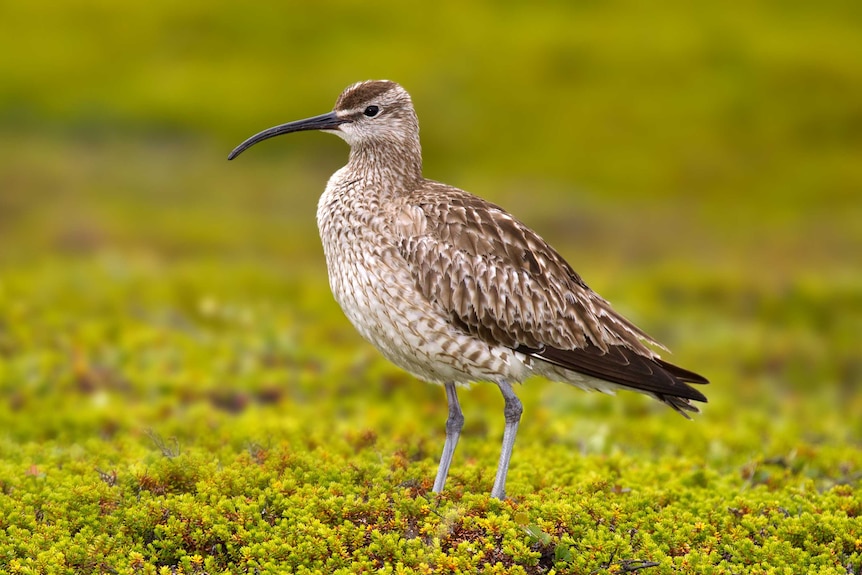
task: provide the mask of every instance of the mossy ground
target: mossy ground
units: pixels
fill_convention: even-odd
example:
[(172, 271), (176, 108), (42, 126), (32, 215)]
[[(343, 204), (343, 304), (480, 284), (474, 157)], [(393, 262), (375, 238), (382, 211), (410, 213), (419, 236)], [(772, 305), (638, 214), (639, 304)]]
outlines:
[(684, 275), (646, 269), (614, 270), (615, 286), (597, 265), (599, 280), (633, 309), (676, 350), (675, 359), (711, 375), (706, 412), (689, 423), (652, 400), (631, 394), (607, 397), (536, 379), (518, 389), (526, 407), (509, 479), (509, 502), (488, 499), (502, 430), (502, 401), (493, 385), (479, 385), (461, 394), (467, 422), (445, 494), (430, 494), (447, 413), (442, 389), (416, 381), (388, 364), (354, 334), (329, 296), (320, 262), (293, 267), (297, 259), (231, 253), (174, 261), (134, 250), (96, 252), (6, 267), (0, 286), (2, 404), (0, 450), (0, 563), (10, 572), (118, 572), (443, 571), (617, 573), (641, 569), (646, 573), (833, 572), (858, 572), (862, 558), (862, 460), (854, 335), (858, 322), (859, 289), (853, 283), (802, 281), (780, 296), (693, 266)]
[[(862, 239), (859, 10), (839, 2), (779, 8), (764, 1), (728, 8), (644, 7), (634, 3), (492, 8), (441, 3), (433, 13), (390, 1), (375, 14), (346, 2), (327, 9), (324, 30), (317, 8), (227, 5), (151, 2), (145, 10), (88, 1), (42, 13), (26, 2), (7, 7), (5, 39), (17, 49), (2, 51), (0, 202), (0, 573), (484, 572), (489, 573), (862, 573), (862, 351)], [(393, 368), (354, 332), (330, 296), (313, 220), (316, 195), (347, 153), (342, 143), (307, 134), (227, 164), (226, 151), (258, 128), (327, 110), (342, 85), (366, 77), (391, 77), (411, 89), (421, 113), (428, 175), (467, 188), (507, 207), (550, 240), (597, 291), (674, 351), (671, 360), (710, 377), (704, 413), (689, 423), (653, 400), (630, 393), (608, 397), (537, 379), (517, 388), (525, 409), (509, 476), (507, 502), (489, 499), (503, 426), (502, 400), (494, 385), (478, 384), (460, 395), (467, 421), (444, 494), (431, 494), (447, 413), (444, 393)]]

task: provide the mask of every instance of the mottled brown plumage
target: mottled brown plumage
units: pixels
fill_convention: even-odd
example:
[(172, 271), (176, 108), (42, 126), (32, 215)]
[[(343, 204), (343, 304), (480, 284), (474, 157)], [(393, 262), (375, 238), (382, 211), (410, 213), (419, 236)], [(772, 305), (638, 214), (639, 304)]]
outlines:
[(706, 378), (663, 361), (649, 345), (662, 346), (612, 309), (543, 238), (499, 207), (459, 189), (423, 178), (417, 119), (409, 95), (398, 84), (384, 80), (353, 84), (340, 94), (334, 112), (272, 128), (248, 139), (231, 154), (231, 159), (251, 145), (275, 135), (313, 129), (333, 132), (351, 145), (349, 163), (333, 175), (319, 201), (317, 218), (334, 296), (354, 326), (390, 360), (420, 378), (445, 385), (449, 407), (446, 442), (433, 490), (442, 491), (463, 421), (455, 386), (485, 379), (496, 383), (505, 397), (506, 430), (492, 496), (504, 498), (508, 464), (522, 408), (510, 385), (535, 374), (608, 393), (621, 388), (649, 394), (683, 414), (699, 411), (690, 401), (706, 401), (705, 396), (687, 383), (706, 384)]
[(651, 394), (678, 410), (697, 411), (687, 400), (706, 401), (702, 394), (683, 382), (706, 383), (705, 378), (663, 362), (644, 342), (661, 345), (613, 310), (608, 303), (589, 288), (565, 260), (535, 233), (497, 206), (457, 189), (434, 182), (429, 182), (411, 195), (411, 201), (422, 209), (414, 215), (424, 221), (425, 233), (402, 241), (401, 252), (411, 268), (422, 294), (450, 315), (454, 325), (484, 341), (506, 347), (560, 367)]

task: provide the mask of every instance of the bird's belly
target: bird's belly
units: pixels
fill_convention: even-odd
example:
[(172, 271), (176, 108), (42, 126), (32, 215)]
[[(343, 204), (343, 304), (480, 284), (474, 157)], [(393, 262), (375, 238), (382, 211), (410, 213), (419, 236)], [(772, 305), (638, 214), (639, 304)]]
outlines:
[(374, 345), (390, 361), (421, 379), (437, 383), (453, 382), (465, 384), (473, 381), (496, 380), (520, 381), (531, 375), (518, 354), (505, 347), (491, 345), (456, 328), (419, 291), (405, 261), (393, 246), (386, 247), (354, 237), (348, 245), (336, 245), (323, 239), (332, 292), (348, 318), (363, 337)]

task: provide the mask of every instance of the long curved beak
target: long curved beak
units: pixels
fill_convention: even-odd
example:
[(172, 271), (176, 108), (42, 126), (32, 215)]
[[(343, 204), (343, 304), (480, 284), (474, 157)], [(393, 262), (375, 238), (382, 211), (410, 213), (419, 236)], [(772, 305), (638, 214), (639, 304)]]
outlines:
[(228, 157), (228, 160), (232, 160), (245, 150), (253, 145), (265, 140), (276, 136), (295, 132), (313, 130), (335, 130), (342, 124), (350, 122), (350, 120), (338, 117), (335, 112), (332, 112), (276, 126), (263, 131), (249, 138), (243, 142), (232, 151)]

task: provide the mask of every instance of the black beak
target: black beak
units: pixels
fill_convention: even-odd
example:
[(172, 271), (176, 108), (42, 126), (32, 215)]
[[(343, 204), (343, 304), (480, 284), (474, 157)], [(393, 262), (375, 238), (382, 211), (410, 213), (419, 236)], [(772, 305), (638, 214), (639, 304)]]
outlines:
[(228, 160), (232, 160), (245, 150), (253, 145), (262, 141), (279, 135), (302, 131), (315, 130), (335, 130), (342, 124), (350, 122), (350, 120), (339, 118), (335, 112), (324, 114), (276, 126), (263, 131), (249, 138), (243, 142), (232, 151), (228, 157)]

